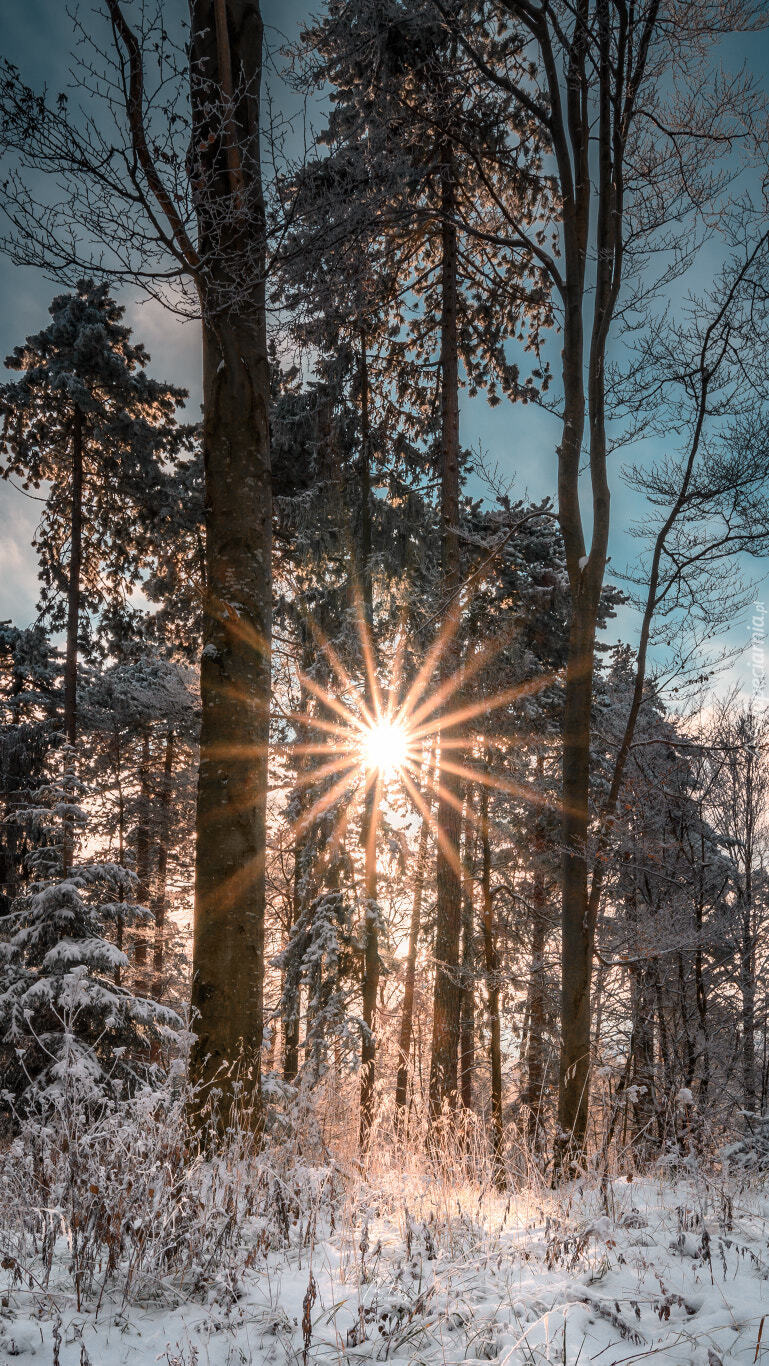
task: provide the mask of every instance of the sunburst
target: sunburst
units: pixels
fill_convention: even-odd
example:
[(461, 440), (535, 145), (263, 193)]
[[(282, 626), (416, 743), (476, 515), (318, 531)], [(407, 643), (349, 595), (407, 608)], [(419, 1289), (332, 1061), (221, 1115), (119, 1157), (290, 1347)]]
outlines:
[[(456, 658), (455, 637), (458, 613), (450, 613), (410, 680), (405, 678), (409, 638), (401, 630), (392, 655), (376, 668), (373, 640), (361, 605), (357, 613), (360, 673), (351, 672), (315, 622), (308, 622), (331, 678), (325, 687), (310, 675), (299, 674), (307, 695), (315, 701), (312, 711), (289, 713), (297, 734), (286, 750), (305, 759), (296, 782), (301, 789), (316, 789), (313, 800), (306, 804), (296, 824), (297, 831), (309, 828), (332, 808), (340, 808), (326, 848), (331, 856), (343, 838), (357, 801), (369, 799), (377, 809), (381, 800), (399, 790), (418, 815), (429, 822), (441, 848), (458, 871), (459, 853), (449, 847), (439, 824), (441, 807), (458, 805), (450, 777), (496, 789), (537, 805), (544, 800), (535, 787), (491, 774), (483, 759), (488, 718), (553, 683), (556, 677), (551, 674), (502, 689), (490, 696), (469, 698), (468, 687), (510, 642), (510, 636), (499, 637), (450, 670), (446, 659)], [(438, 764), (423, 762), (437, 742)], [(468, 803), (464, 817), (475, 826), (479, 820)], [(498, 749), (501, 736), (489, 733), (488, 745)], [(381, 675), (389, 679), (385, 689), (380, 682)]]

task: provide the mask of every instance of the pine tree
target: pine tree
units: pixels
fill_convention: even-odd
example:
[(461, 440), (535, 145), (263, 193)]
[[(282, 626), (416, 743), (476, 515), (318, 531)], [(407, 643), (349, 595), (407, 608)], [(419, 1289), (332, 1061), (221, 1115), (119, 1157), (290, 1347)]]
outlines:
[(28, 888), (16, 899), (4, 924), (5, 935), (0, 945), (0, 1052), (5, 1106), (14, 1117), (31, 1104), (47, 1100), (73, 1084), (87, 1104), (117, 1099), (154, 1072), (150, 1057), (153, 1042), (174, 1041), (179, 1019), (174, 1013), (116, 983), (116, 972), (129, 962), (114, 942), (114, 923), (118, 915), (133, 922), (150, 914), (134, 900), (136, 877), (118, 864), (92, 860), (72, 861), (64, 831), (87, 828), (89, 794), (75, 772), (74, 751), (66, 746), (63, 773), (38, 789), (23, 816), (35, 831), (35, 847), (30, 856), (34, 875)]
[(3, 804), (3, 815), (0, 824), (0, 915), (7, 912), (27, 879), (30, 830), (22, 812), (42, 778), (51, 747), (56, 743), (60, 711), (61, 659), (42, 625), (21, 629), (6, 621), (0, 624), (0, 794)]
[(139, 577), (148, 519), (157, 503), (162, 483), (161, 460), (176, 450), (182, 436), (174, 417), (185, 396), (182, 390), (157, 382), (145, 373), (150, 358), (122, 321), (125, 309), (111, 297), (108, 286), (84, 279), (73, 294), (56, 296), (50, 307), (51, 323), (15, 350), (5, 363), (22, 377), (1, 387), (0, 402), (5, 418), (0, 474), (21, 476), (24, 487), (47, 488), (44, 513), (35, 539), (42, 585), (41, 614), (53, 630), (66, 629), (64, 681), (64, 732), (68, 744), (76, 744), (78, 663), (83, 644), (87, 646), (94, 618), (120, 613)]

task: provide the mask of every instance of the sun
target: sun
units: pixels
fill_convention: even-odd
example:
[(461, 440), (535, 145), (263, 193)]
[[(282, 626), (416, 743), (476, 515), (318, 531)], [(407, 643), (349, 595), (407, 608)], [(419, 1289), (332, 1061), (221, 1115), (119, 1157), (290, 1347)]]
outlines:
[(367, 768), (377, 770), (383, 774), (391, 774), (403, 768), (408, 758), (408, 738), (405, 728), (396, 721), (383, 718), (364, 728), (361, 747), (363, 762)]

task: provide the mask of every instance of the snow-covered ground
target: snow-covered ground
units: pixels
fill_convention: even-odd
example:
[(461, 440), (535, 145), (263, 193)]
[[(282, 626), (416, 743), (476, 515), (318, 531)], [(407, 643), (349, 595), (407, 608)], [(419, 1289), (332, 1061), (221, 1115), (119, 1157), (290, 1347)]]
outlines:
[(57, 1366), (150, 1366), (234, 1366), (241, 1363), (352, 1363), (384, 1360), (433, 1366), (463, 1362), (596, 1364), (611, 1366), (654, 1358), (661, 1363), (769, 1362), (769, 1254), (769, 1193), (760, 1184), (695, 1174), (651, 1180), (617, 1179), (602, 1193), (598, 1185), (560, 1195), (522, 1190), (503, 1197), (467, 1184), (394, 1171), (345, 1184), (320, 1167), (297, 1172), (285, 1203), (277, 1176), (270, 1189), (273, 1215), (250, 1218), (242, 1227), (236, 1276), (231, 1250), (223, 1257), (229, 1270), (201, 1291), (178, 1275), (145, 1280), (139, 1296), (126, 1296), (126, 1279), (97, 1280), (87, 1303), (77, 1310), (66, 1240), (61, 1237), (47, 1287), (5, 1251), (0, 1319), (0, 1362), (28, 1357)]

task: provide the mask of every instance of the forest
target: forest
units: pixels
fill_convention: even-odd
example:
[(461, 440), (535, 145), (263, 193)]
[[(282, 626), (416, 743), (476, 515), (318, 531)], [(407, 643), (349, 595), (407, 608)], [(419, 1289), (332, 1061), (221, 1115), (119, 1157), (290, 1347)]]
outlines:
[(39, 0), (7, 17), (0, 58), (0, 286), (5, 296), (0, 412), (0, 1364), (32, 1355), (53, 1366), (400, 1363), (617, 1366), (651, 1357), (682, 1366), (769, 1362), (769, 695), (765, 592), (769, 568), (769, 10), (765, 0), (370, 0), (98, 0), (77, 9)]

